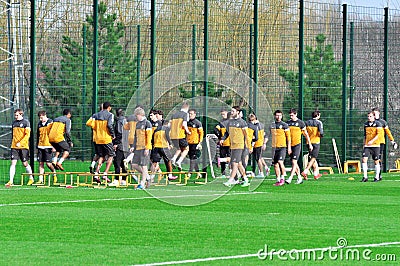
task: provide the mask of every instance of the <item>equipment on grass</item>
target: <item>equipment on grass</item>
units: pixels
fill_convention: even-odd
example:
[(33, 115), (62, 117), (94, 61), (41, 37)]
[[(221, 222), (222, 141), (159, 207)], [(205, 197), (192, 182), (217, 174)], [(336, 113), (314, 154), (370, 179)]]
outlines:
[(207, 134), (205, 139), (206, 141), (207, 150), (208, 154), (208, 158), (210, 166), (210, 170), (212, 178), (216, 178), (216, 176), (221, 176), (220, 168), (214, 168), (213, 163), (216, 160), (214, 160), (216, 157), (218, 149), (218, 144), (217, 146), (218, 139), (216, 135), (214, 134)]
[(334, 150), (336, 162), (338, 169), (339, 174), (342, 174), (342, 168), (340, 159), (337, 148), (335, 139), (333, 138), (332, 137), (332, 142)]

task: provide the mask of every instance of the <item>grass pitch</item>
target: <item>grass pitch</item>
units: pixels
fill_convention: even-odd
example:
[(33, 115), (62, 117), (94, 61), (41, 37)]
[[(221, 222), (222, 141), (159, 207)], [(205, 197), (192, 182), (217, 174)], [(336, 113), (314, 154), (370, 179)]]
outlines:
[[(13, 187), (9, 189), (0, 187), (0, 229), (2, 233), (0, 253), (2, 265), (129, 265), (142, 264), (165, 265), (183, 263), (195, 263), (201, 265), (252, 265), (281, 262), (301, 265), (314, 263), (321, 259), (324, 264), (363, 264), (378, 260), (393, 264), (400, 261), (400, 230), (399, 226), (400, 188), (400, 174), (386, 174), (382, 182), (360, 183), (361, 175), (325, 175), (318, 181), (306, 181), (301, 185), (286, 185), (282, 187), (274, 187), (272, 178), (264, 180), (254, 191), (238, 186), (227, 191), (220, 180), (205, 186), (184, 186), (151, 187), (147, 192), (129, 189), (57, 188)], [(322, 257), (320, 249), (337, 246), (339, 241), (346, 241), (346, 248), (361, 252), (371, 250), (368, 258), (330, 257), (326, 252)], [(287, 254), (280, 257), (276, 254), (260, 260), (256, 254), (261, 251), (287, 250), (311, 250), (317, 255), (313, 258), (290, 258)], [(191, 202), (190, 207), (181, 206), (181, 202)], [(349, 181), (350, 176), (356, 180)]]

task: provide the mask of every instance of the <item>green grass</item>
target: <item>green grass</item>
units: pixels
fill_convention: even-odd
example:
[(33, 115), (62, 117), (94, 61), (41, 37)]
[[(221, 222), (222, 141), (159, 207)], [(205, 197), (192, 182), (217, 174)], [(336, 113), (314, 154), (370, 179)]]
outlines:
[[(274, 187), (272, 179), (265, 180), (253, 193), (246, 188), (235, 187), (229, 191), (225, 190), (220, 180), (206, 187), (182, 186), (152, 187), (147, 192), (130, 189), (56, 188), (36, 188), (26, 187), (0, 188), (0, 229), (2, 233), (0, 252), (2, 265), (126, 265), (233, 256), (256, 253), (266, 245), (270, 249), (308, 249), (335, 246), (338, 238), (345, 237), (349, 246), (400, 241), (399, 217), (400, 197), (399, 174), (386, 174), (382, 183), (359, 183), (360, 175), (350, 175), (357, 179), (350, 182), (345, 175), (325, 175), (318, 181), (310, 180), (301, 185)], [(277, 257), (263, 261), (254, 256), (238, 258), (198, 262), (201, 265), (254, 265), (280, 262)], [(395, 254), (400, 261), (400, 245), (390, 245), (383, 247), (359, 247), (360, 251), (370, 248), (374, 254)], [(357, 264), (366, 265), (366, 261), (341, 261), (325, 258), (324, 264)], [(313, 261), (298, 261), (290, 260), (288, 264), (311, 265)], [(202, 204), (189, 207), (179, 206), (186, 203), (190, 205)]]

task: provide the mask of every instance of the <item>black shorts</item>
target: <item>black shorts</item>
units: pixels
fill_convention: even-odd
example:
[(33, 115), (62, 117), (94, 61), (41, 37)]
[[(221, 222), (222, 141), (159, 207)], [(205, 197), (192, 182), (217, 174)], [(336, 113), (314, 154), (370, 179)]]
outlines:
[(187, 146), (188, 148), (188, 143), (186, 139), (187, 138), (183, 138), (181, 139), (173, 139), (171, 140), (174, 147), (176, 148), (180, 148), (182, 150), (186, 148)]
[(151, 151), (154, 151), (159, 154), (158, 155), (160, 158), (161, 161), (161, 157), (163, 159), (165, 164), (169, 164), (167, 163), (171, 160), (172, 156), (170, 150), (167, 148), (155, 148)]
[(317, 158), (319, 153), (320, 148), (320, 144), (312, 144), (313, 148), (313, 150), (311, 151), (309, 151), (309, 156), (310, 160), (312, 158)]
[(69, 144), (64, 140), (63, 141), (56, 143), (50, 143), (55, 149), (58, 152), (63, 153), (65, 151), (70, 152), (71, 148)]
[(230, 157), (230, 147), (228, 146), (220, 146), (219, 150), (220, 154), (220, 158), (223, 158)]
[(115, 157), (115, 153), (114, 148), (112, 143), (107, 143), (109, 144), (97, 144), (98, 148), (98, 154), (100, 157), (104, 157), (108, 156), (111, 157)]
[(160, 162), (161, 160), (161, 156), (158, 151), (159, 148), (154, 148), (151, 150), (150, 157), (151, 162), (156, 163)]
[(284, 160), (286, 156), (286, 147), (281, 147), (283, 148), (275, 148), (274, 151), (274, 155), (272, 163), (275, 164), (279, 162), (277, 161), (284, 161)]
[(198, 159), (201, 155), (201, 151), (197, 149), (197, 144), (189, 144), (189, 150), (188, 155), (190, 160), (194, 160)]
[(290, 155), (290, 159), (293, 160), (299, 160), (301, 149), (301, 144), (297, 144), (297, 145), (291, 147), (292, 151), (292, 153)]
[(29, 157), (29, 150), (27, 149), (13, 149), (12, 147), (11, 151), (11, 155), (10, 153), (11, 160), (22, 160), (20, 161), (24, 162), (28, 161)]
[(145, 150), (136, 150), (135, 149), (133, 158), (132, 160), (132, 164), (136, 164), (140, 166), (147, 166), (149, 163), (149, 156), (145, 156), (144, 154)]
[(253, 148), (253, 153), (252, 153), (256, 161), (257, 161), (261, 159), (262, 151), (262, 147), (260, 146), (261, 147), (257, 147)]
[(95, 154), (99, 155), (99, 145), (98, 144), (94, 143), (94, 148)]
[(382, 143), (380, 145), (379, 155), (379, 159), (382, 159), (383, 154), (385, 149), (385, 145), (386, 144)]
[(37, 158), (38, 162), (51, 162), (52, 158), (52, 148), (47, 148), (41, 149), (43, 148), (38, 148)]
[(364, 147), (362, 157), (364, 157), (368, 158), (370, 154), (371, 156), (374, 161), (379, 160), (380, 156), (380, 147)]

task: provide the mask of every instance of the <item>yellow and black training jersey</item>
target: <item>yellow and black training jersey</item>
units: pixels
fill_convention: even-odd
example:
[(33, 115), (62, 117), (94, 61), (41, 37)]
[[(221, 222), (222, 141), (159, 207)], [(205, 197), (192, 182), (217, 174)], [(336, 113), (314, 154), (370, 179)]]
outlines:
[(255, 140), (254, 144), (254, 148), (262, 147), (264, 143), (265, 135), (265, 128), (264, 124), (260, 123), (261, 122), (256, 122), (254, 125), (257, 127), (258, 131), (258, 136), (257, 140)]
[[(95, 118), (95, 114), (94, 114), (87, 120), (86, 125), (87, 126), (93, 129), (94, 125)], [(96, 142), (96, 133), (95, 135), (93, 131), (92, 134), (92, 140), (95, 144)]]
[(129, 145), (133, 145), (134, 141), (136, 127), (136, 123), (137, 123), (136, 119), (134, 115), (127, 117), (127, 122), (124, 126), (124, 130), (125, 130), (129, 131), (128, 136), (128, 143)]
[[(252, 122), (248, 122), (247, 125), (246, 133), (247, 135), (247, 139), (246, 143), (250, 143), (255, 142), (257, 141), (259, 136), (258, 135), (258, 127), (254, 124)], [(249, 144), (246, 144), (246, 146), (247, 148), (252, 149), (252, 146), (247, 146)]]
[(390, 141), (394, 141), (394, 138), (389, 128), (388, 123), (384, 120), (379, 118), (379, 119), (374, 120), (377, 121), (381, 124), (384, 131), (384, 133), (383, 135), (379, 137), (379, 141), (381, 144), (385, 144), (386, 142), (385, 138), (385, 134), (387, 135)]
[(305, 137), (306, 127), (306, 126), (305, 122), (299, 119), (298, 119), (295, 121), (291, 120), (287, 121), (288, 126), (289, 126), (291, 137), (291, 146), (295, 146), (299, 144), (301, 144), (301, 137), (302, 133)]
[(49, 141), (52, 143), (58, 143), (65, 140), (69, 143), (71, 142), (70, 134), (71, 126), (71, 121), (68, 117), (64, 116), (60, 116), (60, 117), (55, 118), (52, 124), (51, 123), (51, 128), (49, 134)]
[(323, 125), (321, 121), (316, 119), (311, 119), (306, 122), (306, 128), (312, 145), (313, 144), (319, 144), (320, 142), (321, 136), (322, 138), (324, 133), (323, 130)]
[(152, 148), (152, 126), (150, 122), (146, 119), (141, 120), (143, 121), (137, 121), (136, 126), (134, 141), (133, 143), (135, 150), (145, 150), (143, 149), (151, 150)]
[(186, 131), (185, 133), (184, 123), (187, 123), (189, 119), (188, 113), (182, 110), (181, 110), (172, 115), (170, 122), (171, 126), (170, 131), (170, 138), (173, 139), (182, 139), (186, 137)]
[[(370, 122), (368, 121), (364, 123), (364, 145), (368, 147), (380, 147), (381, 142), (380, 141), (384, 135), (384, 133), (382, 125), (379, 121), (375, 120), (374, 122)], [(377, 136), (379, 137), (370, 145), (368, 145), (368, 142), (375, 138)]]
[(169, 136), (170, 130), (170, 129), (168, 126), (159, 124), (153, 133), (153, 138), (152, 140), (154, 149), (155, 148), (167, 148), (170, 144), (171, 146), (171, 140)]
[(276, 121), (271, 124), (270, 128), (272, 147), (275, 148), (280, 148), (287, 147), (288, 142), (291, 140), (290, 134), (290, 130), (288, 124), (282, 121), (276, 122), (278, 121)]
[(51, 119), (46, 119), (48, 120), (44, 123), (40, 121), (38, 122), (37, 133), (37, 147), (41, 149), (49, 148), (53, 148), (52, 147), (49, 140), (49, 133), (53, 120)]
[[(12, 124), (12, 141), (11, 148), (16, 149), (29, 149), (29, 139), (31, 130), (29, 121), (25, 119), (21, 119), (23, 120), (15, 120)], [(18, 147), (17, 143), (19, 143)]]
[[(227, 124), (229, 121), (229, 119), (225, 119), (221, 121), (220, 121), (216, 127), (215, 126), (214, 132), (218, 138), (220, 141), (223, 135), (224, 136), (227, 130), (226, 128)], [(222, 145), (222, 146), (227, 147), (231, 146), (230, 145), (230, 140), (229, 135), (224, 141)]]
[(202, 123), (197, 119), (190, 119), (188, 122), (187, 127), (188, 125), (188, 130), (192, 133), (188, 135), (187, 136), (187, 140), (188, 144), (197, 144), (201, 142), (202, 142), (204, 135), (204, 131), (202, 125)]
[(229, 119), (226, 127), (227, 129), (226, 133), (225, 134), (222, 138), (225, 142), (225, 140), (229, 135), (230, 139), (230, 148), (233, 149), (244, 149), (245, 145), (250, 148), (251, 144), (252, 143), (244, 143), (249, 141), (246, 137), (247, 123), (241, 118), (237, 118), (235, 119)]
[(91, 124), (93, 131), (94, 136), (93, 139), (94, 139), (96, 144), (107, 144), (112, 143), (112, 140), (115, 136), (113, 124), (114, 122), (114, 117), (112, 113), (111, 113), (107, 110), (103, 110), (93, 115), (93, 122), (91, 122)]

